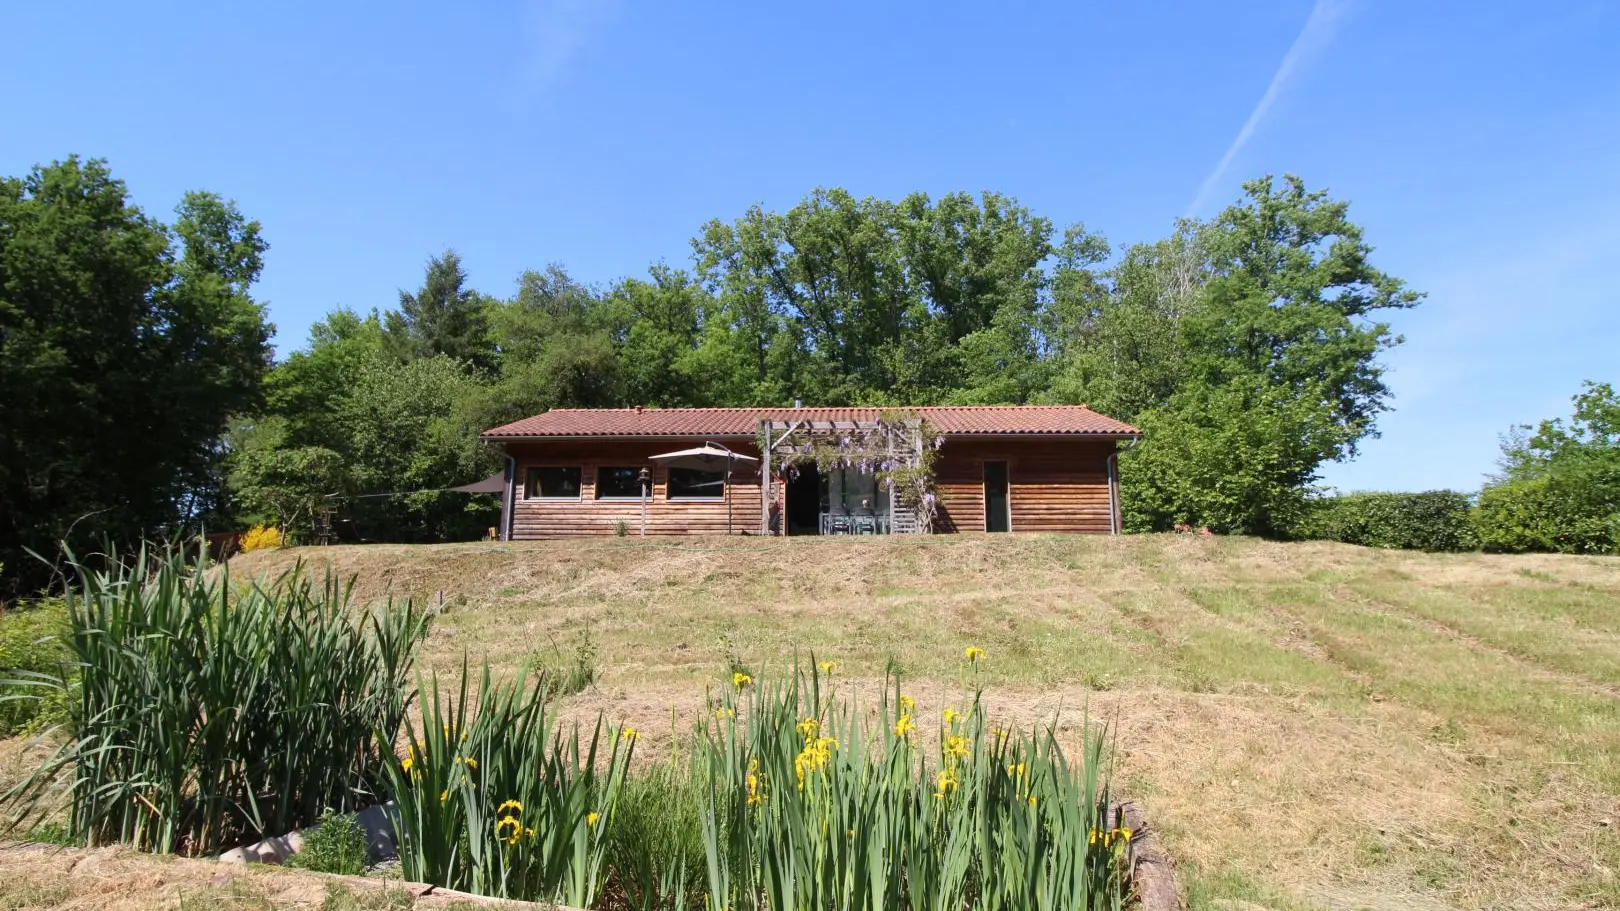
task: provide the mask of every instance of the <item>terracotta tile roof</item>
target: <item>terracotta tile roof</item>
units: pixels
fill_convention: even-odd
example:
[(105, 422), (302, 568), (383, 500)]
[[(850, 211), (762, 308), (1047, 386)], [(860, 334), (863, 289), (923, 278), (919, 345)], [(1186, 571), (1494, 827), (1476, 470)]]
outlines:
[[(493, 440), (554, 437), (625, 437), (629, 436), (752, 437), (760, 420), (830, 422), (873, 421), (889, 410), (871, 407), (815, 408), (556, 409), (486, 431), (482, 437)], [(1036, 406), (947, 406), (894, 409), (919, 413), (941, 434), (1037, 434), (1139, 436), (1137, 429), (1078, 405), (1040, 405)]]

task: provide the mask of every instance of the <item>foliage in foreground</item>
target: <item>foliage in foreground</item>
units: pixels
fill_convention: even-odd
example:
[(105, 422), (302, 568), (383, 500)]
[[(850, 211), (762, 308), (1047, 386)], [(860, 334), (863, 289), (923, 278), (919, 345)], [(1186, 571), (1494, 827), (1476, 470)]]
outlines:
[[(486, 670), (478, 687), (441, 696), (435, 683), (424, 698), (421, 734), (388, 769), (398, 802), (403, 871), (407, 877), (503, 897), (598, 908), (609, 894), (635, 909), (999, 909), (1118, 908), (1127, 831), (1109, 828), (1102, 731), (1084, 726), (1082, 755), (1072, 761), (1059, 749), (1054, 728), (1015, 733), (988, 725), (976, 686), (963, 686), (960, 702), (925, 733), (914, 716), (914, 704), (893, 679), (871, 705), (838, 696), (828, 670), (811, 667), (762, 684), (740, 669), (666, 763), (632, 771), (635, 731), (598, 725), (583, 739), (578, 729), (560, 735), (544, 682), (493, 683)], [(981, 653), (973, 649), (963, 673), (969, 676)]]
[(157, 553), (143, 548), (127, 564), (111, 558), (109, 570), (78, 564), (66, 597), (71, 633), (66, 642), (82, 679), (71, 711), (75, 736), (29, 778), (0, 798), (14, 825), (24, 825), (53, 809), (65, 789), (74, 839), (92, 844), (118, 842), (157, 852), (210, 853), (315, 821), (324, 809), (352, 810), (376, 801), (384, 765), (403, 715), (414, 648), (426, 632), (427, 617), (408, 601), (361, 615), (350, 606), (350, 588), (329, 574), (322, 581), (305, 577), (301, 566), (271, 580), (235, 585), (226, 570), (208, 571), (201, 553), (194, 562), (181, 552)]
[(1371, 547), (1439, 552), (1457, 552), (1473, 550), (1479, 546), (1472, 518), (1472, 497), (1461, 492), (1445, 490), (1417, 493), (1359, 492), (1324, 499), (1313, 504), (1297, 535), (1302, 538), (1334, 541)]
[(63, 601), (53, 599), (32, 605), (15, 605), (0, 612), (0, 739), (68, 721), (71, 682), (77, 677), (65, 645), (69, 628), (67, 607)]
[(408, 879), (504, 898), (557, 901), (576, 907), (591, 907), (603, 885), (604, 830), (633, 749), (634, 734), (607, 732), (599, 721), (582, 751), (578, 727), (564, 734), (556, 728), (556, 704), (546, 678), (493, 682), (487, 666), (475, 691), (465, 663), (457, 691), (441, 694), (435, 677), (423, 695), (420, 732), (406, 719), (406, 751), (386, 766), (394, 801), (402, 872)]

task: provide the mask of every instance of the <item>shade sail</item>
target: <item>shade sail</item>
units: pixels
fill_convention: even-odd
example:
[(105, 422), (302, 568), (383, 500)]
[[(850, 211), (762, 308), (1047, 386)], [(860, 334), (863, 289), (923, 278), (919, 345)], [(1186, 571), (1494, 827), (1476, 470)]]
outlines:
[(506, 484), (504, 472), (495, 474), (483, 480), (469, 484), (451, 488), (453, 492), (474, 493), (499, 493), (504, 492)]
[(726, 465), (728, 461), (733, 463), (742, 462), (758, 462), (757, 458), (725, 450), (705, 443), (705, 446), (650, 456), (651, 460), (675, 467), (705, 469), (711, 469)]

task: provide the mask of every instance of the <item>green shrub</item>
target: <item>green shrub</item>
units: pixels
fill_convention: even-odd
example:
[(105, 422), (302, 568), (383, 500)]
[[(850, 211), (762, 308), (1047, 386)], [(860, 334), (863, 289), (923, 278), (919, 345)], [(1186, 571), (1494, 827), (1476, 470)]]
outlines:
[(319, 872), (344, 875), (358, 875), (364, 871), (367, 857), (365, 832), (352, 814), (339, 814), (328, 811), (322, 817), (318, 825), (304, 830), (301, 834), (304, 842), (302, 850), (287, 860), (287, 866)]
[(1473, 518), (1476, 531), (1484, 549), (1493, 552), (1545, 552), (1607, 554), (1620, 552), (1620, 509), (1602, 499), (1600, 485), (1570, 483), (1569, 479), (1555, 475), (1544, 475), (1490, 485), (1482, 492)]
[(520, 663), (520, 670), (526, 675), (534, 677), (548, 696), (567, 696), (582, 692), (595, 682), (597, 650), (587, 627), (580, 642), (575, 647), (571, 660), (565, 660), (554, 644), (549, 653), (541, 650), (532, 650), (526, 654)]
[(607, 862), (618, 888), (633, 911), (658, 911), (665, 908), (683, 909), (701, 897), (706, 874), (703, 815), (708, 799), (701, 789), (708, 777), (705, 771), (688, 767), (695, 757), (688, 755), (683, 763), (672, 754), (671, 761), (627, 778), (621, 789), (608, 833)]
[(322, 582), (305, 577), (300, 566), (270, 581), (235, 585), (224, 568), (210, 572), (200, 552), (195, 563), (180, 551), (161, 554), (143, 549), (127, 564), (112, 556), (103, 570), (78, 563), (66, 597), (71, 632), (66, 644), (82, 675), (71, 709), (76, 736), (27, 780), (0, 797), (12, 825), (24, 825), (50, 812), (65, 789), (73, 837), (94, 844), (117, 842), (159, 852), (211, 853), (315, 821), (324, 807), (353, 810), (377, 800), (383, 764), (405, 711), (413, 650), (427, 630), (426, 616), (408, 601), (366, 614), (350, 608), (350, 588), (328, 573)]
[(0, 613), (0, 738), (31, 732), (68, 721), (71, 683), (76, 677), (66, 643), (69, 627), (67, 605), (58, 599), (35, 604), (15, 606)]
[(1417, 493), (1373, 492), (1352, 493), (1323, 499), (1313, 504), (1297, 532), (1297, 537), (1334, 541), (1371, 547), (1442, 552), (1472, 551), (1480, 545), (1470, 517), (1471, 498), (1465, 494), (1447, 489)]

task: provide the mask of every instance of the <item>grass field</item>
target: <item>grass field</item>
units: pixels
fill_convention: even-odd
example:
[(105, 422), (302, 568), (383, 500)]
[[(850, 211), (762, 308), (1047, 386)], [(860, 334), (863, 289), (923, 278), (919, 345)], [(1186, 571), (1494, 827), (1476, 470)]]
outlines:
[(860, 686), (877, 680), (891, 661), (903, 669), (924, 708), (954, 686), (962, 647), (983, 647), (992, 709), (1011, 721), (1061, 717), (1076, 730), (1084, 714), (1110, 723), (1117, 738), (1117, 784), (1142, 801), (1180, 863), (1195, 908), (1380, 909), (1617, 907), (1620, 896), (1620, 559), (1392, 553), (1341, 546), (1164, 536), (1114, 538), (980, 536), (939, 539), (604, 541), (312, 549), (251, 554), (234, 560), (233, 573), (270, 572), (301, 558), (359, 574), (361, 596), (411, 592), (445, 604), (425, 654), (427, 666), (454, 674), (464, 651), (508, 669), (567, 663), (587, 632), (597, 651), (598, 683), (568, 700), (571, 713), (627, 721), (649, 735), (684, 725), (730, 656), (766, 668), (812, 648)]

